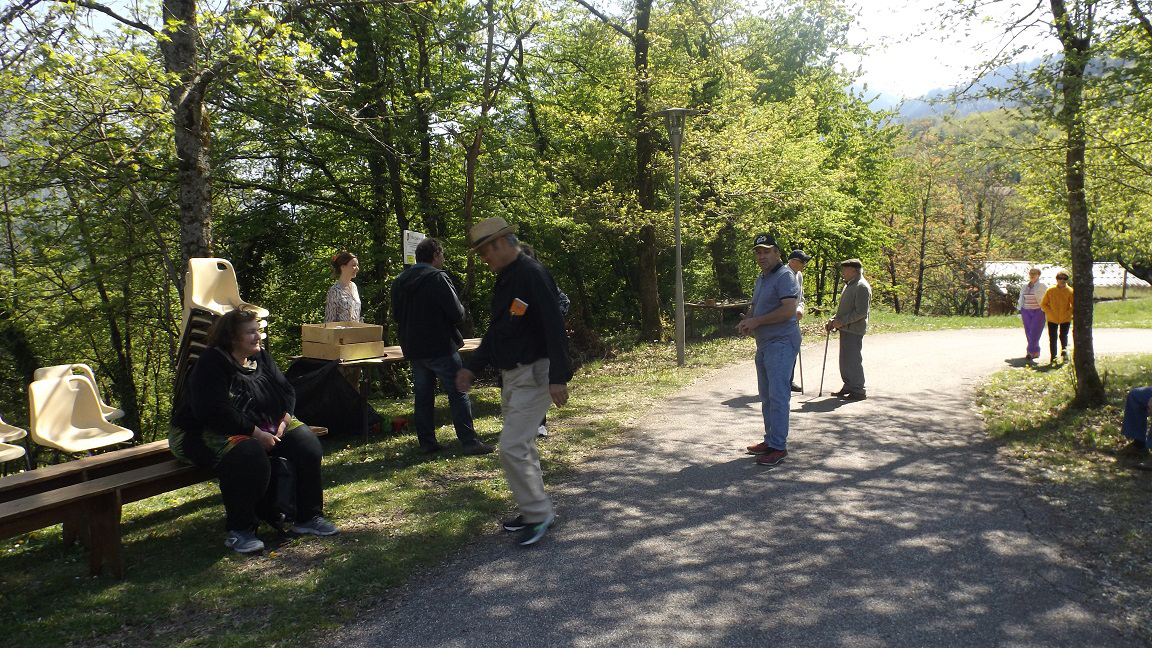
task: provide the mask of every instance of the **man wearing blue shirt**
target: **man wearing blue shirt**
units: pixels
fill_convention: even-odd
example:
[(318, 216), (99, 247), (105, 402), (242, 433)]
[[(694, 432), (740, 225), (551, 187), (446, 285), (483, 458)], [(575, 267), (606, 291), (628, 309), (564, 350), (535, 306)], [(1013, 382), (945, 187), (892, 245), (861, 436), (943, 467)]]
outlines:
[(801, 338), (796, 315), (798, 296), (798, 288), (795, 276), (781, 261), (781, 254), (774, 237), (768, 234), (760, 234), (754, 238), (753, 250), (756, 262), (761, 271), (756, 281), (751, 307), (738, 326), (739, 333), (755, 336), (757, 349), (755, 359), (765, 432), (763, 441), (747, 448), (749, 453), (759, 455), (755, 462), (760, 465), (776, 466), (787, 456), (787, 442), (791, 391), (790, 386), (793, 363), (799, 349)]

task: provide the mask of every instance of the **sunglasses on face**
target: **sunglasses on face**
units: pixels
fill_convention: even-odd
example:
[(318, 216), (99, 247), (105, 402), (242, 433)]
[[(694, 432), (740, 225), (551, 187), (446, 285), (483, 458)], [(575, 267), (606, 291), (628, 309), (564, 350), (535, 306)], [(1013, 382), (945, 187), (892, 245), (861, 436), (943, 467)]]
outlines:
[(1068, 277), (1066, 276), (1057, 276), (1056, 279), (1059, 280), (1068, 280)]

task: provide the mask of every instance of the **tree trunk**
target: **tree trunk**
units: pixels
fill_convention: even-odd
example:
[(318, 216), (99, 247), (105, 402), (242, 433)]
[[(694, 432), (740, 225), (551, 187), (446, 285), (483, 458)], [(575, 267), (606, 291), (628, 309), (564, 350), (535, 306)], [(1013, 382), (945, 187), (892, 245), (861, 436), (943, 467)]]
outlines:
[(177, 20), (179, 27), (166, 31), (169, 39), (160, 41), (160, 48), (164, 58), (167, 71), (178, 75), (180, 80), (169, 89), (169, 101), (172, 108), (178, 175), (182, 265), (186, 267), (188, 258), (212, 256), (211, 223), (212, 212), (210, 187), (211, 165), (209, 154), (209, 131), (202, 104), (205, 81), (199, 77), (197, 66), (197, 45), (199, 38), (195, 0), (163, 0), (163, 18), (166, 25)]
[[(76, 200), (70, 191), (69, 196), (74, 208), (81, 239), (93, 278), (93, 283), (100, 300), (99, 314), (105, 319), (108, 329), (109, 341), (115, 360), (105, 367), (112, 376), (115, 392), (120, 401), (120, 407), (125, 413), (122, 424), (135, 432), (137, 442), (142, 439), (138, 402), (138, 390), (134, 378), (130, 345), (131, 339), (129, 333), (122, 333), (118, 315), (121, 311), (121, 307), (114, 303), (109, 293), (101, 271), (90, 234), (90, 230), (84, 208)], [(129, 293), (125, 293), (120, 301), (124, 302), (125, 312), (129, 310)], [(126, 247), (131, 243), (125, 241)]]
[(894, 312), (899, 315), (901, 311), (901, 305), (899, 296), (898, 281), (896, 262), (896, 256), (894, 251), (890, 251), (886, 258), (887, 263), (886, 266), (890, 279), (890, 283), (892, 287), (892, 297)]
[[(650, 79), (648, 71), (648, 57), (650, 46), (647, 36), (653, 0), (638, 0), (636, 7), (636, 28), (634, 42), (634, 67), (636, 76), (634, 120), (636, 131), (636, 174), (635, 179), (638, 203), (645, 219), (653, 217), (656, 209), (656, 198), (654, 174), (651, 167), (655, 151), (655, 143), (649, 119), (650, 105)], [(649, 221), (641, 227), (637, 249), (637, 284), (640, 298), (641, 316), (641, 340), (657, 341), (663, 338), (657, 271), (657, 241), (655, 224)]]
[(432, 190), (432, 167), (431, 152), (432, 144), (431, 121), (427, 97), (434, 95), (431, 77), (428, 38), (429, 23), (417, 11), (412, 20), (417, 22), (413, 27), (417, 48), (417, 69), (414, 74), (417, 81), (417, 93), (409, 97), (412, 102), (416, 127), (413, 136), (418, 142), (415, 162), (410, 169), (416, 179), (416, 198), (427, 235), (436, 238), (443, 238), (445, 229), (443, 213), (436, 208)]
[(741, 259), (736, 239), (738, 235), (732, 223), (728, 221), (723, 224), (709, 245), (709, 250), (711, 255), (713, 272), (717, 283), (718, 293), (717, 297), (724, 299), (743, 299), (747, 297), (739, 277), (739, 270), (738, 263)]
[(914, 300), (914, 315), (920, 316), (923, 289), (924, 276), (926, 268), (927, 232), (927, 227), (929, 216), (929, 210), (931, 191), (931, 183), (922, 202), (921, 217), (921, 232), (919, 248), (919, 260), (917, 274), (917, 279)]
[(1088, 208), (1085, 191), (1085, 176), (1086, 138), (1083, 117), (1083, 94), (1086, 66), (1089, 59), (1092, 33), (1092, 6), (1086, 9), (1084, 36), (1078, 35), (1068, 15), (1064, 0), (1051, 0), (1054, 22), (1063, 47), (1064, 59), (1061, 71), (1063, 103), (1059, 118), (1066, 140), (1065, 181), (1069, 222), (1072, 275), (1075, 280), (1073, 311), (1073, 361), (1076, 377), (1076, 392), (1072, 405), (1078, 407), (1095, 407), (1105, 403), (1105, 391), (1095, 366), (1092, 331), (1094, 284), (1092, 272), (1092, 233), (1088, 218)]

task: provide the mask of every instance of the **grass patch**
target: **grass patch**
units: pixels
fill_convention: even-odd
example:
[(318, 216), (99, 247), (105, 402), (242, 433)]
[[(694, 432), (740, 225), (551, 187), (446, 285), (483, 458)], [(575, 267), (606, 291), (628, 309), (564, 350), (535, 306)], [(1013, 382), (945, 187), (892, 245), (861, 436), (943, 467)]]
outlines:
[[(7, 646), (114, 645), (222, 646), (303, 645), (323, 642), (324, 632), (344, 625), (415, 571), (444, 561), (472, 538), (491, 529), (512, 504), (496, 455), (469, 458), (454, 451), (433, 457), (417, 454), (414, 434), (355, 439), (324, 438), (326, 513), (342, 527), (342, 533), (331, 538), (277, 538), (265, 529), (261, 534), (269, 549), (263, 556), (243, 557), (223, 548), (223, 510), (215, 483), (200, 484), (124, 507), (123, 526), (126, 579), (87, 576), (87, 553), (80, 547), (63, 548), (59, 525), (0, 543), (0, 617)], [(549, 482), (571, 474), (586, 456), (626, 434), (629, 425), (665, 396), (729, 363), (750, 358), (754, 347), (750, 338), (706, 341), (687, 348), (686, 366), (678, 369), (674, 344), (640, 345), (609, 361), (585, 365), (570, 385), (571, 404), (549, 414), (550, 436), (539, 445)], [(476, 429), (488, 441), (499, 434), (499, 392), (493, 385), (479, 384), (473, 393)], [(440, 440), (454, 439), (446, 399), (440, 395), (437, 404)], [(375, 402), (382, 414), (410, 417), (411, 402)]]
[(1152, 297), (1142, 297), (1098, 302), (1094, 311), (1094, 326), (1120, 328), (1152, 328)]
[(1073, 410), (1066, 408), (1075, 390), (1070, 364), (1048, 371), (1046, 366), (1008, 370), (992, 376), (978, 390), (978, 401), (983, 410), (989, 435), (1002, 443), (1001, 456), (1018, 466), (1033, 480), (1043, 497), (1064, 514), (1064, 540), (1076, 547), (1083, 566), (1092, 572), (1125, 621), (1147, 640), (1152, 640), (1152, 576), (1147, 569), (1147, 548), (1152, 541), (1152, 525), (1146, 513), (1148, 500), (1152, 495), (1152, 475), (1133, 470), (1127, 462), (1117, 462), (1114, 452), (1126, 443), (1119, 431), (1127, 389), (1152, 383), (1152, 354), (1097, 358), (1097, 365), (1107, 388), (1108, 405), (1094, 410)]

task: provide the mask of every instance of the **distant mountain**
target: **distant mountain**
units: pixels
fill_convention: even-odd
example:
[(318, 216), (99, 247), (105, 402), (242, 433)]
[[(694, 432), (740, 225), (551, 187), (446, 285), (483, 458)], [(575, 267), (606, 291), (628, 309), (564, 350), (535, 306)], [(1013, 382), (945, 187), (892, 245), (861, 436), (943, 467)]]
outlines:
[(997, 99), (986, 98), (990, 91), (1001, 90), (1007, 88), (1012, 78), (1020, 74), (1026, 74), (1041, 64), (1042, 58), (1027, 62), (1011, 64), (1000, 68), (983, 77), (980, 82), (968, 90), (965, 95), (976, 98), (954, 101), (951, 96), (964, 88), (960, 86), (949, 88), (938, 88), (916, 98), (902, 99), (886, 93), (881, 93), (872, 98), (870, 105), (874, 110), (893, 110), (897, 112), (896, 121), (903, 122), (928, 117), (947, 115), (963, 116), (975, 113), (985, 112), (1005, 107), (1005, 103)]

